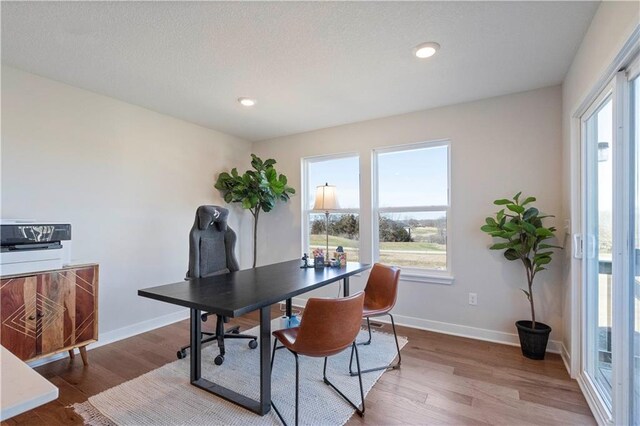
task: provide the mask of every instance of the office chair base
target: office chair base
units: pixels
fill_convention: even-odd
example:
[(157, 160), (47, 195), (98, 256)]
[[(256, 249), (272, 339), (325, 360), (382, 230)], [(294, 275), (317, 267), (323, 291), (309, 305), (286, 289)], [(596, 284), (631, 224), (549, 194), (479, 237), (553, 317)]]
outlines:
[[(239, 333), (239, 326), (234, 326), (226, 331), (224, 334), (224, 339), (250, 339), (247, 346), (251, 349), (255, 349), (258, 347), (257, 338), (258, 337)], [(218, 336), (216, 334), (207, 332), (201, 332), (202, 336), (208, 336), (200, 341), (202, 345), (218, 340)], [(190, 345), (186, 345), (179, 349), (176, 354), (178, 359), (184, 359), (187, 355), (187, 349), (190, 349)], [(219, 354), (214, 360), (215, 365), (221, 365), (224, 361), (224, 354)]]

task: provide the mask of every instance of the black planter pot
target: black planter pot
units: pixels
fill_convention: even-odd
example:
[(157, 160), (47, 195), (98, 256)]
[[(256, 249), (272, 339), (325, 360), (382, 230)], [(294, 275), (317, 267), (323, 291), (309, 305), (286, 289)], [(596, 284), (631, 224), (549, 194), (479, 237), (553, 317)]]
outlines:
[(551, 327), (543, 323), (537, 322), (535, 324), (535, 329), (531, 328), (531, 321), (523, 320), (515, 322), (517, 328), (522, 352), (525, 357), (536, 360), (543, 360), (545, 356), (549, 335), (551, 331)]

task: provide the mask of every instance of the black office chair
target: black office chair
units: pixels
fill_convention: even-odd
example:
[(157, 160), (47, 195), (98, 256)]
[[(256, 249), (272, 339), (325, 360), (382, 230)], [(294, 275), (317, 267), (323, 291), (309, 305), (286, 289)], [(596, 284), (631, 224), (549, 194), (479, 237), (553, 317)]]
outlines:
[[(189, 268), (186, 279), (198, 277), (206, 277), (238, 271), (239, 267), (234, 251), (236, 240), (236, 234), (227, 224), (228, 210), (218, 206), (200, 206), (197, 210), (195, 220), (190, 232), (189, 253)], [(216, 333), (202, 332), (202, 344), (217, 340), (220, 353), (214, 360), (216, 365), (220, 365), (224, 362), (225, 350), (224, 339), (250, 339), (249, 347), (254, 350), (257, 346), (257, 336), (239, 334), (239, 326), (232, 327), (225, 331), (224, 324), (229, 319), (220, 315), (216, 315)], [(177, 356), (180, 360), (186, 356), (186, 349), (190, 348), (190, 345), (185, 345), (177, 352)], [(208, 321), (209, 312), (201, 315), (202, 321)]]

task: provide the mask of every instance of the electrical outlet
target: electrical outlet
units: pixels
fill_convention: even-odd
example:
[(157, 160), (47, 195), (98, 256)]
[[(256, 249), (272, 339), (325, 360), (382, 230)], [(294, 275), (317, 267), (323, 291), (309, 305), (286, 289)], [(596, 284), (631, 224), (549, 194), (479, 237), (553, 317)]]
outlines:
[(469, 305), (473, 305), (473, 306), (477, 305), (477, 293), (469, 293)]

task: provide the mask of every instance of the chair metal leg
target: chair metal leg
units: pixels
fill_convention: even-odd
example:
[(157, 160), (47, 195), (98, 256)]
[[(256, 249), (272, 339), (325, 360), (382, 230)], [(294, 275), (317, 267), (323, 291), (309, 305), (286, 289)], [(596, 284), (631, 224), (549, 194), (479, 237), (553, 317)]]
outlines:
[[(271, 375), (273, 372), (273, 366), (276, 352), (278, 340), (274, 338), (274, 342), (271, 360)], [(286, 426), (287, 424), (282, 415), (277, 408), (272, 398), (271, 405), (282, 423)]]
[[(367, 323), (368, 336), (368, 340), (363, 342), (357, 342), (356, 345), (368, 345), (371, 343), (372, 339), (372, 335), (370, 321), (370, 317), (366, 317)], [(353, 363), (354, 351), (352, 347), (350, 358), (349, 371), (352, 376), (356, 375), (353, 371), (352, 366)]]
[(295, 370), (296, 389), (295, 396), (295, 425), (298, 426), (299, 424), (299, 359), (298, 354), (294, 352), (296, 369)]
[(366, 317), (367, 322), (368, 336), (368, 340), (363, 342), (355, 343), (358, 345), (368, 345), (371, 343), (372, 339), (372, 335), (370, 321), (370, 317)]
[(332, 383), (328, 379), (326, 375), (327, 366), (327, 362), (328, 358), (326, 356), (325, 358), (323, 370), (323, 379), (325, 383), (330, 386), (344, 399), (356, 410), (357, 414), (363, 417), (365, 412), (365, 407), (364, 396), (361, 373), (360, 365), (359, 356), (357, 348), (357, 344), (354, 342), (352, 345), (352, 351), (355, 352), (356, 361), (357, 369), (357, 375), (359, 379), (359, 383), (362, 405), (362, 409), (358, 406), (347, 397)]
[(397, 336), (394, 319), (392, 315), (393, 314), (389, 314), (391, 320), (394, 337), (397, 350), (398, 357), (398, 361), (395, 368), (399, 368), (401, 364), (401, 354)]
[(271, 373), (273, 371), (273, 367), (275, 356), (276, 351), (277, 347), (277, 339), (274, 339), (273, 352), (272, 350), (271, 364), (270, 369)]
[[(399, 369), (401, 365), (401, 355), (397, 335), (393, 316), (389, 313), (388, 315), (390, 316), (393, 332), (397, 351), (398, 361), (396, 364), (392, 364), (384, 366), (362, 370), (361, 373), (366, 373), (376, 371), (391, 369)], [(352, 370), (352, 365), (354, 350), (352, 349), (350, 360), (349, 369), (350, 376), (354, 376), (358, 374)]]

